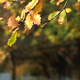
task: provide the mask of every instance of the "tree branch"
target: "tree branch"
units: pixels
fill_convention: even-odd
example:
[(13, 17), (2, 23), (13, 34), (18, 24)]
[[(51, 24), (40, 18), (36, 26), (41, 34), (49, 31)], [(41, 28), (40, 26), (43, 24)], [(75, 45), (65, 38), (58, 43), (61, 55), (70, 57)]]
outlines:
[(66, 1), (63, 7), (58, 14), (57, 14), (51, 19), (41, 23), (45, 23), (40, 27), (43, 27), (48, 23), (58, 16), (59, 16), (61, 12), (65, 9), (68, 2), (68, 0), (66, 0)]

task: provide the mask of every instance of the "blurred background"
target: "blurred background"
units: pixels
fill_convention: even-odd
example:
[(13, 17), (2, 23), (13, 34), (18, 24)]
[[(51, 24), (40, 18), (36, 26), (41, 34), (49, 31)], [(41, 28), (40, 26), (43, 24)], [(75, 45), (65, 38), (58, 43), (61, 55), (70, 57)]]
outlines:
[[(31, 0), (24, 0), (23, 4), (18, 2), (13, 4), (9, 7), (10, 6), (6, 7), (6, 3), (0, 4), (0, 17), (2, 17), (6, 20), (2, 21), (0, 21), (0, 80), (80, 80), (80, 3), (76, 0), (69, 0), (66, 7), (68, 9), (65, 11), (56, 18), (43, 27), (41, 27), (42, 23), (40, 26), (34, 25), (30, 31), (28, 31), (25, 33), (21, 32), (24, 30), (24, 23), (22, 22), (20, 22), (20, 27), (19, 25), (20, 30), (18, 32), (18, 37), (16, 43), (10, 47), (7, 44), (7, 42), (11, 34), (8, 34), (8, 28), (7, 23), (8, 19), (11, 15), (16, 16), (20, 15), (21, 13), (21, 12), (25, 6)], [(61, 10), (65, 2), (65, 0), (44, 0), (43, 10), (42, 10), (41, 14), (42, 22), (47, 21), (47, 20), (52, 18), (57, 12), (57, 11)]]

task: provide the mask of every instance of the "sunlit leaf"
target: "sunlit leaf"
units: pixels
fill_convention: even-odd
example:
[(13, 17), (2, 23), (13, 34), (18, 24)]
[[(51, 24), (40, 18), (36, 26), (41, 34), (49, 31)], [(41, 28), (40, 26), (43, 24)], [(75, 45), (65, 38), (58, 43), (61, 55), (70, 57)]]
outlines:
[(21, 13), (21, 19), (23, 19), (24, 21), (26, 10), (24, 8)]
[(12, 34), (10, 38), (9, 38), (7, 43), (10, 47), (15, 43), (17, 39), (16, 40), (17, 36), (17, 32), (16, 32)]
[(7, 23), (10, 29), (9, 28), (10, 31), (8, 32), (10, 32), (15, 28), (19, 26), (18, 21), (12, 16), (8, 19), (8, 23)]
[(7, 0), (0, 0), (0, 3), (2, 3), (6, 1)]
[(66, 14), (66, 12), (62, 11), (60, 15), (58, 16), (61, 17), (65, 18)]
[(35, 7), (35, 6), (38, 2), (40, 0), (31, 0), (33, 1), (29, 2), (29, 4), (25, 6), (26, 12), (30, 11), (31, 9)]
[(35, 7), (33, 11), (34, 11), (35, 14), (39, 13), (40, 12), (41, 12), (43, 5), (43, 0), (39, 0), (39, 1)]
[(28, 14), (25, 21), (25, 26), (26, 24), (28, 28), (31, 29), (33, 24), (32, 20), (31, 22), (30, 14)]
[(48, 20), (52, 19), (55, 15), (59, 13), (59, 11), (54, 11), (56, 12), (52, 12), (48, 17)]
[(63, 17), (59, 17), (58, 22), (59, 24), (63, 24), (65, 20), (65, 18)]
[(8, 9), (9, 9), (10, 5), (10, 2), (8, 1), (6, 1), (3, 8)]
[(18, 21), (20, 21), (20, 17), (18, 15), (15, 19)]
[(40, 25), (41, 19), (40, 15), (38, 14), (34, 14), (34, 12), (32, 11), (26, 16), (25, 25), (27, 25), (28, 28), (31, 29), (34, 23), (35, 24)]
[(40, 15), (39, 14), (35, 14), (33, 11), (31, 14), (31, 21), (35, 24), (40, 25), (41, 19)]
[(66, 8), (66, 12), (69, 13), (72, 11), (71, 8)]
[(80, 0), (77, 1), (80, 2)]

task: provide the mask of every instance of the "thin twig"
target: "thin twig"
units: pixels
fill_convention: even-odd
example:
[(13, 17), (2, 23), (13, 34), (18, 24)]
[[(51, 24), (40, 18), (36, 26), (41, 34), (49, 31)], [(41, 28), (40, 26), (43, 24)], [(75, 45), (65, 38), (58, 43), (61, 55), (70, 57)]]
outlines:
[(58, 16), (59, 16), (60, 13), (65, 9), (68, 2), (68, 0), (66, 0), (66, 1), (63, 7), (58, 14), (57, 14), (51, 19), (41, 23), (45, 23), (41, 26), (43, 27), (44, 26), (51, 21)]

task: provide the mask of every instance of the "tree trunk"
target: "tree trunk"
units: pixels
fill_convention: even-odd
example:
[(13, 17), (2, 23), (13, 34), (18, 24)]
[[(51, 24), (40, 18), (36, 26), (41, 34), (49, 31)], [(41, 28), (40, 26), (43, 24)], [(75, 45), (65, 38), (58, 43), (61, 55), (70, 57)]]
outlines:
[(12, 65), (12, 80), (16, 80), (16, 76), (15, 65), (15, 59), (13, 53), (11, 53), (11, 57)]

